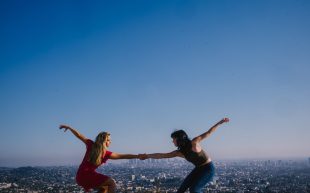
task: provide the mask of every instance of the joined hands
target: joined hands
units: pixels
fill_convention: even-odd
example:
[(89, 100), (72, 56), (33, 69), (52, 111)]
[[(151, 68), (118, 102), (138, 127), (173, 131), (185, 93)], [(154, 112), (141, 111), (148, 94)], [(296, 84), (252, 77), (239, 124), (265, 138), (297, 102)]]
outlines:
[(138, 159), (143, 160), (150, 158), (148, 156), (148, 155), (144, 153), (145, 154), (138, 154)]

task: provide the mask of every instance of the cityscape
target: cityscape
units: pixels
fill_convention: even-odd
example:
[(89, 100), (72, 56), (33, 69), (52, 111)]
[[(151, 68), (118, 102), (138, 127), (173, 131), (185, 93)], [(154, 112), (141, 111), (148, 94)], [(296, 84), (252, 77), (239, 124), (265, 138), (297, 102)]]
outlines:
[[(294, 160), (241, 160), (215, 161), (216, 169), (216, 175), (213, 180), (204, 189), (205, 193), (310, 193), (310, 158)], [(192, 165), (181, 159), (173, 158), (174, 159), (157, 160), (151, 159), (142, 161), (133, 159), (127, 162), (119, 163), (108, 163), (97, 170), (114, 178), (118, 187), (117, 192), (124, 193), (171, 193), (176, 192), (178, 187), (187, 174), (193, 169)], [(78, 166), (52, 166), (48, 167), (38, 167), (0, 168), (0, 192), (6, 193), (21, 192), (33, 193), (44, 192), (84, 192), (82, 188), (77, 185), (75, 181), (75, 176)]]

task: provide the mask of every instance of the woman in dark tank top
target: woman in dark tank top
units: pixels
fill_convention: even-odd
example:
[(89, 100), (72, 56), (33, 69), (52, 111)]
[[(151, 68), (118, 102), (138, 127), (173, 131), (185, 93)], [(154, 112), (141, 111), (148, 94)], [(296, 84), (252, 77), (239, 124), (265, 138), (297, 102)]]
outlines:
[(211, 181), (215, 173), (215, 169), (210, 157), (207, 154), (201, 147), (199, 143), (206, 138), (213, 132), (217, 129), (218, 126), (229, 121), (229, 118), (224, 118), (213, 126), (206, 132), (198, 136), (191, 140), (189, 138), (185, 131), (181, 130), (177, 130), (170, 135), (173, 140), (173, 142), (178, 149), (169, 153), (162, 153), (146, 154), (147, 158), (160, 159), (164, 158), (181, 157), (194, 164), (195, 168), (189, 173), (182, 183), (177, 192), (178, 193), (184, 193), (188, 188), (191, 193), (201, 193), (202, 188), (209, 182)]

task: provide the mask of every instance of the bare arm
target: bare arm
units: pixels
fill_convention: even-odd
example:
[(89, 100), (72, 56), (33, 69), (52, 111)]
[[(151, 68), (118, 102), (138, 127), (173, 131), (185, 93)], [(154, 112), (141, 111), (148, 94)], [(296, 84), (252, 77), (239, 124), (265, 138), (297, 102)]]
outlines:
[(112, 153), (109, 158), (112, 159), (116, 160), (117, 159), (133, 159), (140, 158), (140, 157), (139, 155), (131, 154), (124, 154)]
[(218, 122), (213, 126), (206, 132), (196, 137), (192, 140), (192, 143), (198, 143), (206, 138), (211, 135), (211, 133), (215, 131), (218, 127), (219, 126), (224, 123), (227, 122), (229, 122), (229, 119), (227, 118), (223, 118), (222, 120)]
[(179, 157), (184, 157), (183, 154), (176, 150), (168, 153), (160, 153), (146, 154), (147, 158), (158, 159), (168, 158)]
[(59, 128), (60, 129), (64, 129), (64, 133), (65, 132), (68, 130), (70, 130), (75, 136), (86, 144), (87, 138), (83, 135), (73, 128), (69, 127), (71, 126), (64, 125), (60, 125)]

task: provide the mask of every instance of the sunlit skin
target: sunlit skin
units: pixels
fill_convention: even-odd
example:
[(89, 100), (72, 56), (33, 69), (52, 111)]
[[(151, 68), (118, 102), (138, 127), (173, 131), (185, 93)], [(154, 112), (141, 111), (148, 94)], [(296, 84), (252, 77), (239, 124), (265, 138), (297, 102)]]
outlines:
[[(115, 193), (116, 191), (116, 184), (114, 180), (114, 179), (109, 177), (107, 180), (102, 183), (99, 187), (95, 188), (96, 189), (98, 190), (98, 193)], [(114, 153), (114, 152), (110, 155), (109, 159), (115, 159), (113, 160), (120, 159), (134, 159), (138, 158), (142, 160), (147, 159), (146, 154), (140, 154), (136, 155), (132, 154), (124, 154)], [(69, 130), (79, 139), (86, 144), (87, 144), (87, 142), (88, 138), (87, 138), (75, 129), (69, 126), (65, 125), (61, 125), (60, 124), (59, 129), (64, 129), (64, 133), (65, 132), (68, 130)], [(111, 144), (112, 143), (110, 134), (108, 135), (106, 139), (103, 143), (104, 148), (106, 151)]]
[(176, 138), (172, 138), (174, 139), (172, 141), (175, 146), (176, 147), (177, 147), (177, 143)]
[[(212, 163), (211, 159), (201, 147), (200, 142), (210, 136), (221, 124), (229, 122), (229, 118), (224, 118), (219, 121), (214, 125), (207, 131), (196, 137), (190, 140), (186, 134), (182, 136), (174, 135), (172, 133), (173, 139), (172, 137), (172, 142), (178, 149), (174, 151), (167, 153), (160, 153), (146, 154), (147, 158), (159, 159), (166, 158), (180, 157), (184, 158), (189, 155), (187, 152), (192, 152), (187, 148), (185, 152), (179, 146), (184, 146), (184, 144), (194, 152), (198, 153), (202, 153), (204, 155), (204, 159), (196, 165), (192, 160), (191, 162), (195, 164), (195, 168), (184, 180), (179, 188), (177, 192), (184, 192), (189, 189), (191, 193), (192, 192), (200, 192), (201, 188), (208, 182), (205, 182), (207, 176), (209, 181), (214, 175), (214, 167)], [(189, 157), (185, 159), (190, 160)], [(207, 171), (206, 168), (204, 168), (207, 167)]]
[[(131, 154), (122, 154), (114, 153), (114, 152), (110, 155), (109, 159), (133, 159), (138, 158), (142, 160), (149, 158), (159, 159), (166, 158), (179, 157), (183, 157), (184, 159), (184, 156), (180, 151), (176, 150), (175, 151), (167, 153), (142, 154), (135, 155)], [(229, 122), (229, 118), (224, 118), (213, 126), (206, 132), (192, 139), (192, 150), (195, 152), (200, 152), (202, 149), (199, 143), (206, 138), (211, 135), (211, 133), (215, 131), (219, 125), (223, 124), (224, 123)], [(107, 178), (109, 179), (104, 182), (98, 187), (96, 188), (100, 190), (97, 192), (108, 193), (115, 193), (116, 191), (116, 184), (113, 178)], [(76, 137), (86, 144), (86, 143), (88, 139), (83, 135), (76, 130), (66, 125), (60, 125), (59, 129), (64, 129), (64, 131), (70, 130)], [(108, 135), (106, 139), (103, 143), (104, 148), (106, 151), (111, 144), (112, 143), (110, 134)], [(174, 137), (172, 140), (173, 144), (177, 147), (177, 141)], [(208, 162), (212, 161), (208, 158)]]
[(112, 137), (108, 136), (104, 144), (106, 146), (104, 147), (109, 147), (111, 143), (112, 143), (111, 138)]
[[(229, 122), (229, 118), (224, 118), (218, 122), (209, 129), (209, 130), (202, 134), (192, 139), (192, 150), (195, 152), (199, 152), (203, 149), (202, 148), (200, 144), (201, 141), (209, 137), (221, 124)], [(147, 158), (159, 159), (166, 158), (180, 157), (184, 158), (184, 155), (180, 152), (177, 150), (167, 153), (160, 153), (146, 154)], [(177, 147), (177, 142), (175, 138), (172, 139), (173, 144)], [(211, 158), (209, 158), (208, 162), (212, 161), (211, 160)]]

